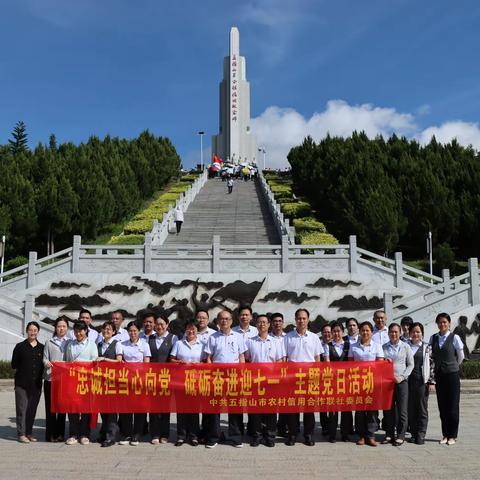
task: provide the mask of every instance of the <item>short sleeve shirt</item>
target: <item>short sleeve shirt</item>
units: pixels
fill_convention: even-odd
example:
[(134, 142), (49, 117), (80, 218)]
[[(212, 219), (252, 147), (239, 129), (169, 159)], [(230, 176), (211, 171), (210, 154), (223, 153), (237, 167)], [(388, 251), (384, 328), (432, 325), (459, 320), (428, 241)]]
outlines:
[(142, 340), (138, 340), (134, 345), (131, 341), (132, 340), (128, 340), (120, 343), (121, 349), (121, 353), (125, 362), (143, 362), (145, 357), (151, 357), (151, 352), (148, 343)]
[[(106, 340), (101, 340), (101, 342), (99, 343), (101, 351), (101, 354), (104, 355), (106, 351), (111, 344), (114, 340), (114, 337), (112, 337), (109, 342), (104, 341)], [(122, 347), (119, 341), (117, 341), (115, 345), (115, 354), (117, 355), (121, 355), (122, 353)]]
[(324, 349), (318, 336), (310, 331), (306, 331), (304, 335), (299, 335), (297, 330), (293, 330), (284, 337), (284, 345), (286, 354), (288, 361), (295, 362), (314, 362), (316, 356), (325, 355)]
[(218, 331), (210, 336), (207, 343), (204, 348), (205, 353), (212, 356), (212, 363), (239, 363), (240, 354), (245, 353), (246, 349), (245, 343), (242, 335), (237, 334), (232, 331), (227, 335), (220, 331)]
[(384, 358), (384, 354), (383, 349), (381, 345), (373, 341), (373, 338), (369, 345), (363, 345), (359, 342), (352, 345), (349, 350), (348, 357), (356, 361), (374, 361), (378, 358)]
[(203, 345), (197, 337), (196, 343), (191, 344), (185, 339), (178, 341), (174, 344), (170, 355), (175, 356), (177, 360), (182, 360), (186, 361), (190, 363), (199, 363), (202, 358), (203, 349)]
[(267, 363), (275, 362), (280, 360), (286, 356), (285, 353), (283, 343), (276, 341), (273, 337), (269, 336), (265, 339), (263, 339), (258, 335), (254, 337), (247, 339), (246, 344), (247, 350), (246, 355), (250, 362)]
[(249, 338), (252, 338), (258, 335), (258, 329), (255, 327), (250, 325), (246, 331), (241, 329), (240, 325), (234, 326), (231, 330), (243, 336), (245, 341)]
[(382, 330), (378, 330), (375, 326), (374, 328), (372, 339), (372, 341), (382, 346), (390, 340), (388, 334), (388, 330), (386, 327)]

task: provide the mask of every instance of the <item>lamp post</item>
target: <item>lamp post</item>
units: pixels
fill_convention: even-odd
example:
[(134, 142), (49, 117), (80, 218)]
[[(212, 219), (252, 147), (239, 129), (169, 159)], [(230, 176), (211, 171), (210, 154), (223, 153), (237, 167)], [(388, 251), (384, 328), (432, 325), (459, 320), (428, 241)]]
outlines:
[(200, 131), (197, 133), (200, 137), (200, 156), (201, 170), (203, 173), (203, 136), (205, 133), (204, 131)]
[(266, 151), (264, 147), (260, 148), (257, 150), (263, 154), (263, 170), (265, 170), (266, 166)]
[(427, 252), (429, 255), (429, 267), (430, 275), (434, 274), (433, 273), (433, 255), (432, 236), (432, 232), (430, 231), (428, 232), (427, 241)]

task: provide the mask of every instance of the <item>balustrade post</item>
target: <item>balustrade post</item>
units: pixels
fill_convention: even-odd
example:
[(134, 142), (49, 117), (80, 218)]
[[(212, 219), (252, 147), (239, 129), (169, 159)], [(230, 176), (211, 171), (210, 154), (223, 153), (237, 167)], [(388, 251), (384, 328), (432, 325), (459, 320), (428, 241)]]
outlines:
[(29, 252), (28, 268), (27, 273), (27, 288), (32, 288), (35, 284), (36, 265), (37, 259), (37, 252), (31, 251), (33, 252)]
[(398, 288), (403, 288), (404, 281), (403, 280), (403, 262), (402, 253), (400, 252), (395, 252), (394, 256), (395, 262), (395, 286)]
[(145, 234), (144, 243), (144, 259), (143, 272), (146, 273), (150, 273), (152, 270), (152, 237), (151, 233), (147, 233)]
[(212, 252), (212, 273), (219, 273), (220, 271), (220, 236), (218, 235), (214, 235), (213, 237)]
[(71, 273), (79, 273), (80, 271), (80, 256), (81, 236), (79, 235), (74, 235), (73, 239), (72, 256), (72, 262)]
[(478, 259), (476, 258), (468, 258), (468, 267), (470, 286), (470, 300), (472, 306), (480, 304), (480, 289), (479, 280)]
[(289, 240), (288, 235), (282, 235), (281, 252), (281, 273), (285, 273), (289, 271)]
[(351, 274), (356, 274), (358, 271), (358, 259), (357, 244), (357, 240), (355, 235), (351, 235), (350, 237), (349, 235), (349, 270)]
[(26, 294), (25, 296), (24, 307), (24, 311), (22, 332), (21, 332), (24, 337), (26, 334), (26, 326), (29, 322), (33, 320), (33, 314), (34, 302), (35, 296), (31, 294)]
[(383, 299), (384, 305), (384, 309), (386, 316), (388, 322), (392, 322), (394, 320), (393, 317), (393, 297), (391, 293), (388, 293), (384, 292)]

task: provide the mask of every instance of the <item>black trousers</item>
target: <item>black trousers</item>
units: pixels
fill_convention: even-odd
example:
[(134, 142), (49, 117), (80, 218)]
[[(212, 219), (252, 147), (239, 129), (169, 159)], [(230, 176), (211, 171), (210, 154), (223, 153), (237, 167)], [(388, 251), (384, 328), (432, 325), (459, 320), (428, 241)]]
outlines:
[(51, 410), (51, 381), (44, 380), (44, 398), (45, 402), (46, 422), (45, 439), (47, 442), (55, 440), (59, 438), (64, 438), (65, 432), (66, 414), (53, 412)]
[(458, 434), (459, 416), (460, 388), (460, 383), (459, 372), (445, 373), (435, 372), (437, 401), (440, 414), (442, 429), (442, 436), (448, 438), (457, 438)]
[[(340, 420), (340, 430), (342, 439), (347, 438), (353, 429), (353, 417), (352, 412), (342, 412)], [(328, 433), (329, 439), (335, 439), (338, 425), (338, 412), (332, 412), (328, 414)]]
[(274, 441), (275, 437), (276, 423), (276, 414), (249, 414), (249, 419), (251, 423), (252, 433), (252, 439), (259, 439), (263, 438), (266, 440)]
[(27, 390), (21, 387), (15, 386), (16, 421), (17, 431), (18, 436), (32, 435), (33, 426), (39, 401), (41, 396), (41, 389), (34, 388)]
[(409, 393), (408, 386), (408, 381), (405, 380), (400, 383), (395, 383), (394, 388), (394, 392), (392, 400), (392, 407), (390, 410), (384, 411), (385, 429), (387, 437), (394, 439), (396, 430), (396, 438), (404, 440), (408, 425), (408, 397)]
[[(241, 431), (243, 426), (243, 414), (228, 414), (228, 436), (226, 440), (236, 443), (241, 443), (242, 437)], [(204, 415), (208, 431), (206, 439), (208, 443), (218, 443), (220, 439), (221, 428), (220, 427), (220, 414), (206, 414)]]
[(146, 420), (146, 413), (123, 413), (119, 415), (119, 420), (120, 434), (122, 438), (135, 437), (140, 437), (143, 435), (144, 427)]
[(408, 416), (410, 431), (413, 437), (421, 436), (424, 437), (426, 433), (428, 424), (428, 408), (429, 386), (425, 384), (422, 376), (418, 377), (410, 375), (409, 380), (408, 412)]
[(90, 424), (91, 414), (82, 413), (80, 414), (68, 414), (69, 424), (69, 437), (80, 438), (85, 437), (90, 439)]
[(182, 225), (183, 222), (181, 221), (177, 221), (175, 222), (176, 224), (176, 230), (177, 234), (180, 233)]
[(119, 432), (119, 428), (117, 414), (111, 413), (101, 413), (102, 424), (100, 431), (100, 440), (102, 441), (106, 440), (111, 441), (116, 441)]
[(288, 414), (283, 413), (279, 413), (281, 414), (278, 414), (277, 426), (277, 430), (278, 434), (283, 436), (287, 433), (288, 425)]
[[(315, 423), (315, 417), (314, 413), (310, 412), (304, 412), (303, 415), (303, 432), (305, 438), (312, 438), (314, 433)], [(294, 413), (292, 414), (288, 414), (288, 433), (290, 437), (295, 437), (299, 434), (300, 418), (300, 413)]]
[(199, 414), (195, 413), (177, 413), (177, 440), (198, 439), (200, 431), (199, 420)]
[(169, 438), (170, 428), (170, 413), (150, 413), (150, 432), (151, 438)]
[(376, 419), (377, 415), (377, 411), (356, 411), (355, 414), (355, 426), (357, 431), (361, 438), (374, 438), (377, 428), (378, 424)]
[(329, 420), (328, 413), (324, 412), (321, 412), (320, 415), (320, 424), (322, 432), (322, 434), (327, 434), (329, 430)]

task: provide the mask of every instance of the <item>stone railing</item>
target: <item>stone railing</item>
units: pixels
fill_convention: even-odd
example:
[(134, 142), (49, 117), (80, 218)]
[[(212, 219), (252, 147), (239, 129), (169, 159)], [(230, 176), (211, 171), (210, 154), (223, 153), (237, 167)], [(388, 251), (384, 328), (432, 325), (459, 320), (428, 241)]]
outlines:
[(180, 195), (180, 198), (176, 201), (174, 206), (169, 209), (163, 216), (162, 222), (155, 219), (151, 233), (151, 240), (153, 245), (162, 245), (168, 236), (169, 230), (174, 221), (174, 212), (179, 203), (181, 206), (184, 213), (190, 204), (207, 181), (208, 177), (208, 171), (204, 170), (190, 186), (188, 190)]
[(259, 172), (258, 176), (262, 192), (268, 206), (268, 208), (274, 221), (275, 226), (280, 237), (282, 237), (286, 235), (290, 244), (295, 244), (295, 227), (290, 226), (289, 219), (285, 217), (281, 210), (280, 205), (276, 201), (274, 196), (262, 172)]

